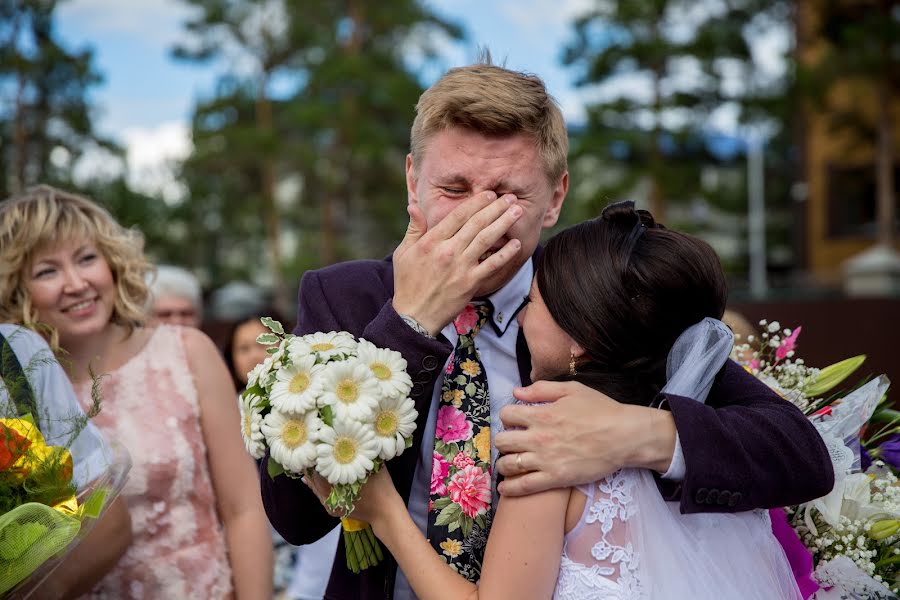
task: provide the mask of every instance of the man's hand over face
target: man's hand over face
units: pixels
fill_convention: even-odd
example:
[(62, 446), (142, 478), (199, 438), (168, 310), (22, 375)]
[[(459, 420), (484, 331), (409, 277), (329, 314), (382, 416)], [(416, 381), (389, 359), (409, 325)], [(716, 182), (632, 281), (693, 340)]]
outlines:
[(500, 493), (513, 496), (529, 494), (553, 488), (572, 486), (595, 481), (625, 467), (645, 467), (665, 471), (670, 463), (675, 445), (675, 425), (671, 414), (660, 409), (622, 404), (600, 392), (576, 382), (549, 382), (543, 381), (513, 392), (517, 399), (529, 403), (549, 403), (537, 405), (513, 405), (504, 407), (500, 414), (506, 430), (496, 434), (494, 443), (502, 454), (496, 466), (506, 478), (500, 485)]
[(393, 306), (398, 313), (411, 316), (434, 336), (461, 312), (484, 280), (515, 257), (522, 243), (516, 239), (508, 240), (504, 246), (479, 263), (480, 258), (497, 244), (522, 214), (522, 208), (517, 205), (517, 197), (508, 194), (496, 199), (494, 192), (482, 192), (464, 201), (429, 231), (423, 214), (416, 205), (409, 205), (410, 223), (405, 237), (393, 255), (395, 288)]

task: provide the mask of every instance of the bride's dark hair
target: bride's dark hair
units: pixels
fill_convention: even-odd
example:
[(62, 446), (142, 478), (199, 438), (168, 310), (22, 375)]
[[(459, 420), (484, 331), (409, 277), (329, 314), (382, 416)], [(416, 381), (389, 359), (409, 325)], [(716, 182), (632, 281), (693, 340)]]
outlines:
[(714, 250), (703, 240), (659, 226), (648, 211), (634, 209), (634, 202), (619, 202), (606, 207), (600, 217), (565, 229), (550, 239), (536, 264), (537, 285), (549, 312), (559, 326), (585, 350), (587, 357), (577, 364), (577, 375), (564, 377), (582, 382), (623, 403), (648, 405), (664, 384), (667, 355), (677, 337), (688, 327), (706, 317), (721, 318), (726, 303), (727, 287), (721, 264)]

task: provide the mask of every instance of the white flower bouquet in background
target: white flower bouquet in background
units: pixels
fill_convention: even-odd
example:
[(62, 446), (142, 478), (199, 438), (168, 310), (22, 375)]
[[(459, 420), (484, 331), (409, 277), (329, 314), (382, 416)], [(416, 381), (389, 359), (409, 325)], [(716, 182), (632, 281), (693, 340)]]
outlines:
[[(417, 412), (409, 395), (412, 383), (406, 371), (406, 362), (398, 352), (377, 347), (364, 339), (357, 340), (347, 332), (319, 332), (303, 336), (285, 334), (281, 323), (264, 317), (261, 322), (272, 332), (259, 336), (257, 342), (276, 345), (268, 350), (270, 356), (250, 372), (247, 387), (241, 398), (242, 433), (248, 452), (256, 459), (262, 459), (269, 448), (268, 472), (270, 476), (299, 477), (316, 471), (333, 486), (326, 502), (328, 508), (350, 514), (365, 482), (384, 462), (397, 456), (411, 445)], [(356, 573), (382, 560), (381, 550), (369, 525), (349, 518), (342, 518), (349, 567)]]

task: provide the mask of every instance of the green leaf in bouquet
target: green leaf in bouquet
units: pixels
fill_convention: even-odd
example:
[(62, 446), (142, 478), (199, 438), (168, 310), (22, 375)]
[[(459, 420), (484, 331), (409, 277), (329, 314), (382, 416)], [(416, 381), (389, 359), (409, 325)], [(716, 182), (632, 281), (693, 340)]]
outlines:
[(821, 369), (817, 378), (803, 390), (804, 394), (810, 398), (818, 397), (826, 393), (839, 384), (863, 364), (866, 359), (866, 355), (859, 355), (844, 360)]
[(274, 479), (279, 475), (285, 473), (285, 470), (282, 465), (281, 465), (270, 456), (267, 463), (267, 472), (270, 478)]
[(325, 425), (332, 426), (334, 421), (332, 406), (326, 405), (319, 409), (320, 416)]
[(284, 330), (282, 324), (278, 321), (270, 317), (262, 317), (261, 320), (262, 324), (275, 334), (282, 335), (284, 334)]
[(257, 343), (266, 345), (270, 344), (274, 344), (280, 341), (277, 335), (270, 333), (265, 333), (259, 335), (256, 340)]
[(270, 347), (266, 349), (266, 353), (270, 355), (274, 354), (278, 352), (278, 348), (276, 347)]

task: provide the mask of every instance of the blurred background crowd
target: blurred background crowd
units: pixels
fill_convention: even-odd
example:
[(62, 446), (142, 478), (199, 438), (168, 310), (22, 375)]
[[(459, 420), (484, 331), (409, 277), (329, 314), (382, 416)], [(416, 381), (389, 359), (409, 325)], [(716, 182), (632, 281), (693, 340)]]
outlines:
[(543, 76), (564, 110), (571, 133), (571, 187), (559, 228), (596, 215), (610, 200), (631, 199), (653, 211), (660, 221), (705, 238), (717, 250), (730, 276), (731, 305), (753, 323), (764, 317), (804, 328), (803, 353), (809, 363), (824, 365), (853, 354), (869, 354), (868, 369), (900, 379), (894, 341), (900, 337), (900, 257), (898, 250), (897, 144), (900, 134), (900, 7), (894, 0), (498, 0), (492, 3), (442, 0), (342, 1), (222, 0), (0, 0), (0, 199), (40, 182), (80, 192), (102, 203), (124, 225), (142, 230), (151, 259), (183, 270), (161, 269), (158, 285), (170, 285), (184, 300), (157, 309), (204, 329), (237, 366), (241, 322), (249, 315), (278, 313), (292, 321), (297, 286), (303, 271), (343, 260), (388, 255), (407, 225), (396, 207), (405, 201), (403, 166), (415, 101), (446, 68), (474, 61), (479, 48), (488, 47), (498, 62)]

